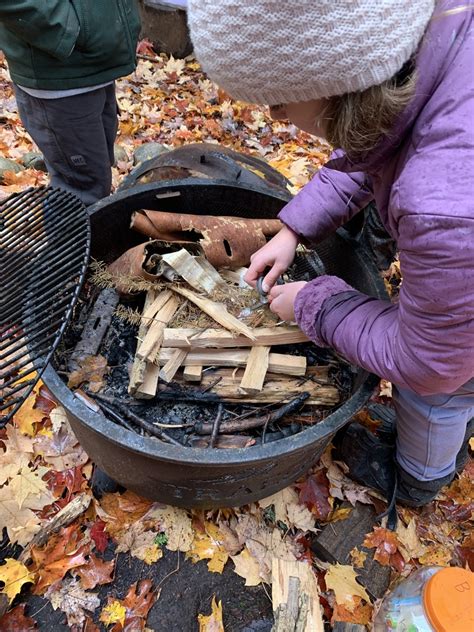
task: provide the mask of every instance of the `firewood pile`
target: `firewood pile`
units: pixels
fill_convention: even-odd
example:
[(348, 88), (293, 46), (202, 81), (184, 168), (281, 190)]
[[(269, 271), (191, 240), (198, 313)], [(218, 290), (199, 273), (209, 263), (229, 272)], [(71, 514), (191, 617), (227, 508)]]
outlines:
[[(93, 332), (86, 327), (69, 360), (69, 370), (77, 369), (79, 359), (99, 351), (103, 332), (109, 325), (113, 316), (135, 324), (136, 350), (129, 367), (128, 402), (141, 403), (182, 401), (220, 404), (212, 420), (195, 422), (192, 429), (196, 435), (193, 445), (220, 447), (240, 447), (255, 444), (254, 437), (247, 432), (256, 428), (264, 442), (266, 430), (282, 419), (292, 422), (296, 415), (300, 421), (297, 431), (325, 417), (345, 396), (333, 378), (335, 362), (322, 364), (308, 363), (308, 347), (316, 349), (294, 323), (279, 322), (259, 295), (243, 279), (251, 253), (279, 230), (280, 224), (277, 220), (238, 220), (231, 218), (200, 218), (193, 221), (187, 216), (145, 211), (134, 214), (131, 226), (149, 235), (150, 240), (126, 252), (109, 266), (95, 263), (91, 282), (104, 288), (97, 299), (100, 319), (93, 309), (88, 320), (93, 323)], [(118, 418), (164, 440), (170, 440), (169, 431), (159, 427), (160, 420), (133, 419), (135, 407), (101, 389), (91, 389), (96, 402), (106, 414), (118, 413)], [(128, 307), (127, 300), (145, 294), (142, 311)], [(150, 425), (160, 429), (153, 433)], [(169, 219), (164, 225), (163, 215)]]

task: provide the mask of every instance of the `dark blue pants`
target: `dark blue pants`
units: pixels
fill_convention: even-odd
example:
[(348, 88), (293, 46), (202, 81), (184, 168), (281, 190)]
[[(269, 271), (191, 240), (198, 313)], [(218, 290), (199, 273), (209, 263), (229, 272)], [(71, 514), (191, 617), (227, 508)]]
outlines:
[(16, 98), (20, 117), (24, 126), (43, 154), (50, 177), (51, 184), (75, 193), (87, 206), (110, 194), (112, 177), (111, 168), (114, 162), (114, 143), (118, 127), (118, 111), (115, 93), (115, 86), (112, 84), (93, 91), (73, 96), (55, 99), (44, 99), (31, 96), (19, 88), (15, 87)]

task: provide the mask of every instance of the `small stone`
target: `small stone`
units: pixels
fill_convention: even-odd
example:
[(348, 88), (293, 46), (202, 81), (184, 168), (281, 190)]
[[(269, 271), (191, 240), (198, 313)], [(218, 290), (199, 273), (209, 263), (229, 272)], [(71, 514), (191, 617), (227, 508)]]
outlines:
[(155, 142), (141, 144), (134, 152), (133, 161), (134, 165), (138, 164), (145, 161), (158, 156), (170, 150), (163, 145)]
[(22, 163), (26, 169), (32, 168), (40, 171), (47, 172), (47, 168), (42, 154), (39, 152), (35, 152), (30, 152), (24, 153), (21, 159)]
[(119, 144), (115, 144), (114, 147), (114, 151), (115, 165), (119, 162), (128, 162), (129, 158), (126, 150), (123, 146)]
[(25, 169), (24, 167), (16, 162), (6, 158), (0, 157), (0, 180), (2, 179), (5, 172), (12, 171), (15, 173), (17, 173)]

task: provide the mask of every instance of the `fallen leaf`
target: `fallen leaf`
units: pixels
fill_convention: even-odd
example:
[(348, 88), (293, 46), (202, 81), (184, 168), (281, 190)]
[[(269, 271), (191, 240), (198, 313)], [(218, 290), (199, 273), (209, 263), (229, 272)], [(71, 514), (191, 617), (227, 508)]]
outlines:
[(423, 565), (449, 566), (453, 555), (452, 551), (441, 545), (428, 546), (426, 551), (423, 555), (418, 558), (419, 563)]
[(36, 393), (32, 392), (15, 414), (13, 419), (15, 424), (22, 433), (33, 437), (36, 433), (35, 424), (40, 423), (47, 415), (40, 409), (35, 407), (36, 397)]
[[(35, 507), (31, 507), (31, 498), (27, 505), (30, 508), (41, 509), (45, 506), (51, 503), (54, 499), (50, 491), (48, 490), (46, 481), (43, 480), (44, 475), (50, 470), (46, 467), (40, 466), (34, 470), (27, 467), (23, 466), (18, 474), (11, 478), (8, 486), (18, 504), (20, 509), (27, 499), (32, 495), (36, 497)], [(41, 497), (41, 503), (38, 502)]]
[(127, 613), (126, 619), (127, 621), (131, 618), (142, 618), (144, 624), (150, 610), (154, 602), (155, 597), (155, 593), (153, 590), (153, 583), (149, 580), (142, 580), (131, 585), (123, 601), (122, 602), (126, 609)]
[(74, 495), (81, 491), (85, 485), (85, 478), (83, 475), (83, 466), (81, 465), (61, 471), (49, 470), (47, 475), (45, 477), (49, 488), (57, 499), (64, 496), (69, 502)]
[(222, 573), (229, 556), (223, 545), (223, 537), (220, 532), (218, 527), (212, 523), (206, 521), (204, 525), (204, 533), (196, 532), (191, 548), (186, 553), (186, 557), (191, 559), (195, 563), (203, 559), (208, 559), (208, 571), (213, 572)]
[(126, 609), (121, 602), (116, 599), (112, 599), (111, 597), (108, 597), (108, 602), (106, 606), (102, 609), (99, 619), (101, 622), (107, 625), (111, 625), (115, 623), (119, 623), (123, 627), (125, 621), (126, 613)]
[(301, 486), (299, 493), (299, 498), (300, 502), (305, 504), (318, 520), (326, 521), (331, 513), (332, 508), (329, 502), (329, 482), (324, 471), (320, 469), (315, 474), (308, 476)]
[(87, 462), (88, 457), (78, 442), (76, 438), (66, 426), (62, 425), (59, 431), (50, 436), (37, 436), (35, 443), (35, 453), (42, 456), (43, 460), (57, 471), (61, 471), (82, 465)]
[(267, 583), (271, 583), (272, 563), (273, 558), (276, 557), (285, 560), (296, 560), (296, 547), (291, 538), (283, 537), (279, 529), (270, 529), (266, 525), (261, 523), (254, 515), (244, 514), (239, 516), (238, 522), (235, 529), (242, 546), (246, 546), (249, 552), (259, 565), (260, 578)]
[(65, 409), (61, 406), (55, 403), (55, 407), (50, 411), (49, 416), (53, 433), (57, 433), (59, 431), (63, 424), (68, 424), (67, 415)]
[(331, 512), (331, 513), (327, 521), (328, 522), (334, 522), (347, 519), (353, 509), (350, 507), (339, 507), (339, 508)]
[(212, 599), (211, 608), (211, 614), (207, 615), (199, 614), (198, 616), (199, 628), (199, 632), (224, 632), (222, 606), (222, 602), (220, 601), (216, 603), (215, 594)]
[(160, 530), (165, 532), (167, 536), (166, 549), (173, 551), (179, 551), (186, 552), (190, 550), (194, 536), (191, 519), (187, 511), (183, 509), (167, 505), (164, 507), (154, 506), (146, 516), (147, 519), (155, 519), (159, 522)]
[(397, 539), (399, 544), (398, 549), (402, 555), (405, 562), (409, 562), (413, 558), (417, 559), (423, 556), (427, 551), (427, 547), (421, 543), (416, 531), (416, 524), (415, 519), (412, 518), (406, 528), (400, 519), (398, 522), (396, 532)]
[(109, 541), (109, 537), (106, 531), (105, 532), (106, 523), (98, 518), (91, 528), (90, 532), (90, 536), (93, 541), (98, 552), (103, 553), (106, 549)]
[(336, 564), (329, 566), (324, 579), (328, 589), (333, 590), (335, 594), (336, 602), (350, 611), (354, 611), (357, 605), (357, 601), (353, 598), (357, 596), (369, 603), (370, 601), (369, 597), (364, 587), (359, 584), (356, 580), (356, 573), (352, 566)]
[(0, 593), (6, 594), (11, 604), (15, 596), (19, 594), (24, 584), (34, 582), (35, 578), (34, 574), (30, 572), (24, 564), (12, 558), (6, 558), (5, 563), (0, 566), (0, 581), (4, 583), (4, 587), (0, 589)]
[(88, 590), (95, 588), (98, 585), (103, 585), (112, 582), (115, 564), (115, 560), (105, 561), (91, 554), (86, 564), (76, 569), (75, 570), (75, 574), (81, 579), (80, 584), (83, 589)]
[(85, 383), (88, 383), (89, 390), (93, 393), (99, 392), (104, 387), (104, 377), (108, 369), (106, 358), (100, 355), (95, 356), (88, 356), (79, 360), (78, 362), (79, 368), (69, 374), (68, 387), (72, 389), (76, 388)]
[(356, 548), (353, 548), (350, 553), (351, 559), (353, 566), (354, 566), (358, 568), (363, 568), (365, 562), (367, 558), (367, 553)]
[(382, 527), (374, 527), (373, 531), (367, 535), (363, 543), (366, 548), (376, 548), (374, 559), (384, 566), (392, 566), (400, 572), (403, 570), (405, 563), (403, 558), (398, 549), (399, 544), (396, 533)]
[(247, 547), (244, 547), (243, 551), (239, 554), (235, 556), (231, 556), (232, 561), (234, 562), (236, 574), (245, 579), (245, 586), (256, 586), (262, 583), (262, 578), (260, 574), (260, 566), (256, 559), (251, 555)]
[(155, 540), (157, 535), (155, 531), (145, 530), (145, 524), (141, 521), (137, 521), (131, 525), (129, 529), (120, 533), (116, 538), (117, 543), (116, 552), (129, 552), (132, 556), (145, 562), (151, 564), (159, 560), (163, 555), (162, 549), (156, 544)]
[(7, 533), (11, 543), (17, 543), (24, 547), (28, 544), (33, 537), (40, 529), (39, 519), (32, 510), (26, 507), (19, 508), (18, 504), (11, 489), (6, 485), (0, 489), (0, 524), (7, 529)]
[(0, 629), (4, 632), (33, 632), (39, 629), (38, 628), (35, 620), (30, 617), (25, 615), (26, 604), (20, 604), (5, 614), (0, 619)]
[(334, 606), (333, 614), (331, 620), (331, 625), (336, 622), (339, 621), (361, 625), (367, 625), (372, 621), (373, 607), (370, 603), (363, 603), (359, 596), (354, 597), (355, 606), (353, 610), (351, 610), (343, 605), (341, 605), (336, 602)]
[(287, 487), (273, 495), (259, 501), (260, 507), (265, 508), (273, 504), (275, 512), (275, 520), (282, 522), (290, 528), (296, 528), (305, 531), (316, 531), (314, 517), (310, 511), (304, 505), (300, 504), (297, 491), (291, 487)]
[(44, 547), (31, 546), (31, 556), (33, 561), (32, 570), (38, 574), (38, 580), (34, 588), (35, 594), (40, 594), (49, 586), (62, 579), (69, 570), (82, 566), (87, 563), (85, 556), (88, 552), (90, 544), (84, 543), (83, 535), (78, 524), (74, 523), (73, 524), (60, 530), (59, 533), (53, 535)]
[(50, 587), (45, 595), (50, 601), (54, 610), (61, 609), (66, 615), (68, 624), (71, 628), (74, 626), (82, 626), (86, 619), (85, 611), (93, 612), (100, 606), (100, 600), (96, 593), (86, 592), (77, 579), (68, 578), (62, 582), (57, 588)]
[(144, 516), (148, 511), (152, 505), (151, 501), (142, 498), (136, 494), (128, 490), (122, 494), (119, 493), (107, 494), (103, 496), (97, 509), (98, 515), (107, 525), (106, 530), (112, 537), (116, 537), (122, 532), (128, 529), (130, 525)]
[(30, 459), (28, 455), (18, 451), (7, 442), (5, 452), (1, 453), (0, 484), (3, 484), (18, 473), (22, 468), (28, 466)]
[(41, 383), (38, 389), (38, 384), (34, 390), (38, 393), (37, 394), (35, 405), (36, 408), (41, 410), (47, 416), (51, 417), (51, 412), (55, 409), (61, 409), (62, 407), (58, 405), (52, 395), (43, 383)]

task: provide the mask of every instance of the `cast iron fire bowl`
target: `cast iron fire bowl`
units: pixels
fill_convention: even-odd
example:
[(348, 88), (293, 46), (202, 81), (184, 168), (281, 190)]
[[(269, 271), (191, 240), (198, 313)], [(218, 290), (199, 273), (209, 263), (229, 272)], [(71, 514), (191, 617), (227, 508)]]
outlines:
[[(95, 464), (109, 476), (123, 486), (147, 498), (178, 506), (207, 508), (238, 506), (269, 496), (293, 482), (307, 471), (318, 459), (334, 435), (369, 399), (378, 381), (376, 377), (360, 369), (355, 376), (351, 395), (338, 409), (323, 421), (295, 435), (268, 444), (233, 450), (183, 447), (166, 444), (155, 438), (145, 437), (117, 426), (100, 413), (92, 411), (68, 389), (50, 364), (43, 376), (44, 382), (66, 411), (74, 433)], [(130, 217), (133, 211), (143, 208), (185, 213), (273, 218), (287, 201), (287, 195), (216, 181), (189, 179), (180, 181), (142, 185), (106, 198), (90, 208), (92, 231), (92, 257), (108, 261), (113, 260), (128, 248), (143, 240), (142, 236), (129, 231)], [(329, 274), (337, 274), (360, 290), (377, 297), (386, 298), (385, 290), (376, 269), (364, 251), (354, 243), (337, 234), (318, 246), (318, 252)]]

